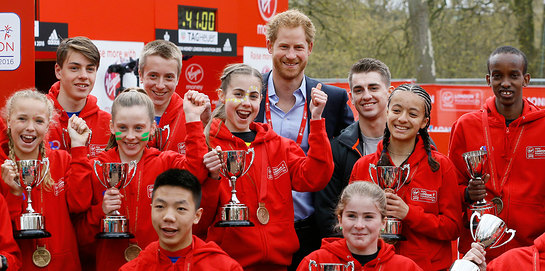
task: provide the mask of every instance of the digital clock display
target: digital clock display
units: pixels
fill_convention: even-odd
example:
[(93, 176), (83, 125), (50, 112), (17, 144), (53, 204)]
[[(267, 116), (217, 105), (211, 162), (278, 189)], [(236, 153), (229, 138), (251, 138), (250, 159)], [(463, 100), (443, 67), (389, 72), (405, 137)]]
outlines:
[(181, 29), (195, 30), (208, 31), (216, 31), (216, 18), (217, 9), (200, 7), (186, 6), (178, 5), (178, 28)]

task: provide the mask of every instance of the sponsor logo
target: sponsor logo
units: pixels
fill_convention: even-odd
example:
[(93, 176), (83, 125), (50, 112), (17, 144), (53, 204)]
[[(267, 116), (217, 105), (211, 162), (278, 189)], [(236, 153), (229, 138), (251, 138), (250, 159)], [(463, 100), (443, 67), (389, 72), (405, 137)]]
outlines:
[(413, 188), (411, 191), (411, 200), (414, 201), (430, 203), (436, 203), (437, 201), (437, 191), (433, 190), (429, 190), (420, 188)]
[(269, 166), (267, 169), (267, 178), (271, 180), (273, 179), (277, 179), (284, 174), (288, 173), (288, 168), (285, 161), (282, 161), (278, 166), (270, 168)]
[(263, 19), (263, 20), (268, 21), (272, 18), (271, 17), (275, 15), (277, 7), (277, 0), (257, 0), (260, 14)]
[(439, 98), (439, 102), (441, 110), (450, 111), (472, 111), (480, 109), (484, 97), (480, 89), (444, 89), (440, 91)]
[(60, 148), (60, 141), (56, 140), (52, 140), (54, 141), (49, 141), (50, 147), (50, 149), (55, 150), (61, 149)]
[(154, 186), (153, 184), (149, 185), (147, 187), (147, 192), (148, 198), (152, 199), (150, 198), (152, 198), (152, 194)]
[(55, 183), (54, 188), (54, 194), (55, 196), (59, 196), (61, 192), (65, 191), (64, 190), (64, 185), (65, 185), (64, 181), (64, 177), (61, 177), (57, 183)]
[(116, 89), (118, 89), (121, 85), (121, 79), (120, 74), (111, 72), (113, 73), (106, 73), (105, 78), (105, 83), (104, 81), (105, 87), (105, 92), (109, 99), (113, 101), (115, 98)]
[(101, 153), (103, 152), (107, 145), (105, 144), (89, 144), (89, 155), (92, 157), (96, 157)]
[(530, 146), (526, 147), (526, 158), (529, 159), (545, 159), (545, 146)]
[(52, 46), (59, 46), (60, 44), (60, 40), (56, 30), (54, 28), (50, 35), (47, 42), (47, 45)]
[(201, 82), (204, 76), (204, 71), (202, 67), (198, 64), (194, 63), (190, 65), (189, 65), (186, 70), (185, 75), (187, 81), (192, 84), (197, 84)]
[(186, 149), (185, 142), (180, 142), (182, 143), (178, 143), (177, 148), (178, 146), (178, 152), (181, 154), (185, 155), (186, 153)]

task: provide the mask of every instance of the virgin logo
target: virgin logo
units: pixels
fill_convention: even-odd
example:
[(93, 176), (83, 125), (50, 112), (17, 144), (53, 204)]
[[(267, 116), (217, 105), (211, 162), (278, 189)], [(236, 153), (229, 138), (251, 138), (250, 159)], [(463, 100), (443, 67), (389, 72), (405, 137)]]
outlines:
[(275, 15), (277, 7), (277, 0), (257, 0), (260, 13), (262, 17), (265, 21), (269, 21), (271, 17)]
[(185, 75), (187, 81), (192, 84), (197, 84), (202, 81), (202, 80), (204, 76), (204, 71), (202, 67), (198, 64), (194, 63), (194, 64), (189, 65), (186, 70)]
[(120, 75), (117, 73), (106, 73), (105, 78), (105, 89), (106, 93), (109, 98), (109, 99), (113, 101), (115, 99), (116, 89), (120, 87), (121, 85)]

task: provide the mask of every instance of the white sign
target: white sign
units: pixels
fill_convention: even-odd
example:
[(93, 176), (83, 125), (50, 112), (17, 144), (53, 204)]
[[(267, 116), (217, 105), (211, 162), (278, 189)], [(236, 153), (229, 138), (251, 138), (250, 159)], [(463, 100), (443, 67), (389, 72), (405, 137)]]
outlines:
[(178, 42), (181, 44), (192, 44), (213, 45), (218, 45), (218, 32), (210, 31), (189, 30), (179, 29), (178, 32)]
[(18, 15), (14, 13), (0, 13), (0, 70), (8, 71), (15, 70), (20, 66), (21, 60), (21, 23), (20, 19)]
[(257, 47), (243, 47), (243, 63), (247, 64), (256, 69), (262, 73), (269, 72), (272, 68), (272, 56), (268, 52), (267, 48)]
[[(107, 71), (108, 67), (113, 64), (122, 64), (130, 62), (131, 58), (135, 61), (139, 56), (144, 46), (143, 42), (104, 41), (103, 41), (93, 41), (99, 50), (101, 58), (94, 86), (91, 94), (98, 98), (97, 104), (104, 111), (110, 112), (112, 103), (115, 96), (115, 86), (120, 80), (120, 78), (116, 78), (113, 73), (108, 74)], [(123, 86), (126, 87), (137, 86), (137, 79), (133, 72), (127, 73), (123, 76)]]

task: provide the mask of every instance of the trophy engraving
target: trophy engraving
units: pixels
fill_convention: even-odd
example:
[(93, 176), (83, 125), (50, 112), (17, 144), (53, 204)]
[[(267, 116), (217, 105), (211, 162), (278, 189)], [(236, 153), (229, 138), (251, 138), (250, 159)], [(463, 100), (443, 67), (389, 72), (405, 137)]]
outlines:
[[(96, 159), (93, 166), (97, 178), (104, 187), (108, 189), (113, 188), (122, 189), (129, 185), (136, 173), (137, 169), (137, 165), (136, 161), (132, 161), (129, 163), (102, 163)], [(129, 232), (129, 223), (128, 219), (120, 214), (119, 211), (115, 210), (104, 217), (101, 221), (102, 227), (102, 231), (96, 235), (96, 238), (102, 239), (127, 238), (134, 238), (133, 234)], [(102, 170), (102, 180), (97, 170), (97, 164)], [(132, 170), (132, 175), (129, 180), (128, 175)]]
[[(369, 164), (369, 173), (371, 180), (382, 188), (385, 192), (396, 193), (407, 183), (410, 173), (410, 167), (407, 163), (401, 167), (391, 166), (377, 166), (373, 164)], [(402, 221), (397, 218), (389, 216), (385, 218), (387, 224), (381, 234), (382, 239), (390, 243), (406, 240), (405, 236), (401, 235), (402, 229)], [(373, 170), (377, 171), (375, 176)], [(376, 179), (372, 177), (376, 176)]]
[(18, 175), (15, 182), (21, 187), (25, 187), (28, 199), (26, 211), (20, 217), (14, 235), (15, 239), (30, 239), (51, 237), (51, 234), (45, 230), (45, 217), (33, 209), (32, 203), (31, 192), (33, 188), (39, 186), (43, 181), (49, 169), (49, 162), (48, 158), (44, 158), (41, 160), (20, 160), (16, 162)]
[[(248, 151), (243, 150), (221, 151), (218, 153), (221, 163), (220, 173), (230, 181), (231, 193), (231, 200), (221, 208), (222, 220), (215, 224), (216, 227), (241, 227), (254, 226), (254, 224), (249, 221), (249, 216), (248, 207), (239, 201), (236, 195), (236, 183), (237, 179), (245, 175), (253, 163), (255, 155), (253, 148), (246, 150)], [(246, 161), (246, 155), (251, 153), (251, 160), (247, 165)]]
[(309, 263), (309, 271), (313, 270), (312, 266), (316, 267), (313, 269), (320, 271), (354, 271), (355, 267), (353, 261), (348, 262), (346, 265), (338, 263), (323, 263), (317, 264), (315, 260), (310, 260)]
[[(481, 180), (485, 173), (485, 167), (488, 159), (487, 150), (477, 150), (479, 151), (474, 151), (463, 153), (462, 156), (466, 164), (468, 172), (472, 179)], [(483, 199), (472, 204), (468, 207), (467, 215), (477, 212), (482, 215), (486, 214), (497, 215), (497, 209), (495, 204), (491, 202), (488, 202), (484, 199)], [(473, 221), (473, 225), (477, 225), (479, 221)], [(474, 216), (470, 217), (478, 218)]]

